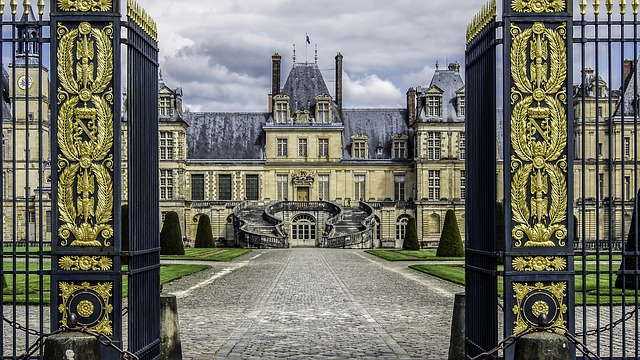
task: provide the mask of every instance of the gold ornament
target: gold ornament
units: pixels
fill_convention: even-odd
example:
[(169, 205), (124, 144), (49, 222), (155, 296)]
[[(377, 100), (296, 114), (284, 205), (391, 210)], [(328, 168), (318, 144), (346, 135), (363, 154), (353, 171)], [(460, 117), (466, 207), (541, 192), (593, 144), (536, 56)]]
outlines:
[(59, 45), (57, 53), (58, 65), (57, 69), (60, 85), (58, 89), (57, 100), (59, 104), (57, 144), (59, 149), (58, 162), (59, 173), (58, 182), (58, 206), (61, 223), (58, 232), (62, 246), (70, 246), (89, 247), (110, 246), (110, 240), (113, 236), (113, 214), (114, 190), (112, 178), (114, 162), (113, 157), (114, 126), (112, 109), (113, 103), (113, 90), (110, 86), (113, 79), (113, 25), (109, 24), (102, 29), (93, 28), (88, 22), (83, 22), (75, 29), (71, 30), (61, 24), (57, 31)]
[[(59, 282), (61, 300), (58, 310), (62, 315), (60, 323), (66, 326), (69, 315), (74, 312), (81, 316), (78, 325), (83, 328), (98, 332), (107, 335), (113, 335), (112, 320), (109, 319), (113, 312), (113, 306), (110, 302), (112, 297), (113, 282), (98, 283), (92, 286), (89, 282), (83, 282), (80, 284), (69, 282)], [(93, 320), (89, 319), (83, 320), (95, 314), (97, 311), (99, 315)], [(98, 309), (95, 308), (94, 303), (100, 304)], [(75, 309), (71, 309), (71, 306), (76, 303)], [(93, 301), (86, 299), (90, 297)]]
[(559, 257), (548, 257), (538, 256), (534, 257), (530, 256), (526, 256), (524, 257), (517, 257), (512, 260), (512, 264), (513, 268), (517, 271), (560, 271), (566, 269), (567, 265), (566, 259)]
[(511, 73), (514, 85), (511, 90), (510, 98), (513, 105), (510, 138), (513, 151), (511, 158), (512, 179), (511, 190), (511, 203), (514, 225), (512, 232), (516, 247), (525, 246), (564, 246), (568, 231), (564, 223), (567, 218), (567, 184), (566, 180), (567, 166), (567, 120), (565, 108), (567, 104), (567, 91), (565, 83), (567, 77), (566, 24), (562, 24), (555, 29), (548, 29), (542, 22), (536, 22), (528, 29), (523, 30), (512, 24), (510, 31), (512, 37), (511, 62)]
[(88, 11), (97, 12), (105, 12), (111, 10), (113, 6), (112, 4), (112, 0), (58, 0), (58, 7), (63, 11), (73, 11), (90, 12)]
[[(516, 299), (516, 304), (512, 309), (513, 314), (517, 316), (514, 325), (513, 335), (518, 334), (524, 331), (530, 326), (537, 324), (537, 317), (543, 313), (547, 315), (551, 325), (563, 327), (566, 325), (565, 316), (568, 308), (565, 302), (566, 298), (567, 283), (564, 282), (552, 283), (548, 286), (538, 281), (534, 286), (530, 286), (526, 283), (513, 283), (514, 298)], [(558, 330), (559, 334), (562, 331)], [(533, 318), (529, 315), (533, 315)]]
[(102, 256), (63, 256), (59, 261), (59, 265), (61, 269), (69, 271), (80, 271), (78, 270), (87, 271), (107, 271), (112, 269), (113, 262), (110, 258)]
[(518, 12), (533, 12), (537, 13), (548, 12), (560, 12), (566, 9), (566, 0), (512, 0), (511, 7), (513, 11)]

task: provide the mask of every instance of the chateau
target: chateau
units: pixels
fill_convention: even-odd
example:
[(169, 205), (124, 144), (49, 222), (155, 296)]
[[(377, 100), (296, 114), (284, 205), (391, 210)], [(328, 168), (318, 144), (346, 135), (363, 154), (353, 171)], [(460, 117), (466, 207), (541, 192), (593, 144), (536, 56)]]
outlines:
[(335, 88), (331, 94), (316, 63), (294, 63), (282, 86), (281, 55), (272, 55), (272, 88), (265, 101), (265, 111), (252, 113), (182, 112), (182, 89), (170, 89), (160, 78), (159, 92), (160, 136), (160, 184), (161, 212), (176, 211), (182, 220), (183, 232), (188, 239), (194, 239), (200, 215), (205, 213), (210, 218), (214, 237), (231, 241), (241, 227), (248, 245), (266, 246), (277, 238), (286, 240), (286, 246), (336, 246), (337, 237), (343, 246), (380, 247), (401, 247), (409, 217), (416, 217), (419, 238), (424, 246), (437, 245), (446, 210), (454, 209), (462, 234), (464, 226), (465, 166), (465, 135), (464, 131), (465, 87), (457, 63), (450, 63), (446, 69), (437, 69), (428, 86), (407, 89), (405, 108), (343, 108), (342, 83), (343, 57), (339, 52), (335, 58)]

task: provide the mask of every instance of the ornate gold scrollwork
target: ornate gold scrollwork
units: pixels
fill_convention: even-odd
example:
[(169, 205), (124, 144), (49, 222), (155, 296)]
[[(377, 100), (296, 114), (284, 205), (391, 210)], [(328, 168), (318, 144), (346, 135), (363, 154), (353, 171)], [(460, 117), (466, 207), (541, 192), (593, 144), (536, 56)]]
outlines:
[(512, 0), (511, 7), (513, 11), (518, 12), (533, 12), (537, 13), (548, 12), (560, 12), (566, 9), (566, 0)]
[(566, 269), (567, 265), (567, 260), (561, 257), (557, 257), (547, 256), (549, 257), (538, 256), (534, 257), (530, 256), (525, 256), (523, 257), (517, 257), (512, 260), (512, 264), (513, 268), (517, 271), (560, 271)]
[[(75, 29), (71, 30), (60, 24), (57, 33), (59, 44), (57, 52), (58, 65), (57, 69), (60, 85), (58, 89), (57, 102), (61, 104), (58, 116), (58, 129), (57, 140), (59, 151), (57, 162), (59, 170), (58, 183), (58, 208), (62, 224), (57, 231), (63, 246), (67, 246), (71, 239), (71, 246), (110, 246), (110, 240), (113, 236), (113, 228), (110, 223), (113, 217), (114, 191), (112, 177), (114, 162), (113, 158), (114, 124), (112, 109), (113, 103), (113, 89), (110, 85), (113, 77), (113, 51), (111, 42), (113, 38), (113, 25), (109, 24), (102, 29), (94, 28), (88, 22), (83, 22)], [(105, 244), (98, 240), (100, 236)]]
[(525, 283), (513, 283), (514, 296), (516, 303), (512, 309), (513, 314), (517, 316), (514, 325), (513, 334), (518, 334), (527, 329), (530, 325), (537, 324), (537, 320), (538, 316), (544, 313), (548, 318), (551, 325), (564, 327), (566, 324), (565, 315), (568, 309), (565, 301), (567, 286), (566, 282), (553, 283), (545, 286), (543, 283), (539, 282), (532, 286)]
[(564, 246), (567, 235), (567, 229), (564, 223), (567, 218), (567, 159), (566, 155), (567, 143), (567, 119), (565, 109), (567, 105), (567, 92), (565, 81), (567, 76), (566, 23), (559, 26), (555, 29), (547, 29), (543, 23), (535, 22), (532, 27), (523, 30), (512, 24), (511, 73), (514, 84), (510, 97), (513, 108), (510, 122), (511, 126), (510, 139), (514, 155), (511, 156), (512, 181), (511, 188), (511, 202), (514, 225), (512, 232), (516, 247), (525, 246)]
[(95, 12), (103, 12), (110, 11), (113, 6), (113, 0), (58, 0), (58, 7), (63, 11), (77, 11), (86, 12), (90, 11)]
[(69, 271), (92, 271), (107, 271), (112, 269), (113, 263), (112, 259), (108, 257), (100, 256), (63, 256), (59, 261), (59, 265), (61, 269)]
[(73, 312), (80, 315), (78, 326), (108, 335), (113, 335), (112, 321), (109, 318), (113, 311), (113, 306), (109, 303), (112, 296), (113, 282), (98, 283), (92, 286), (89, 282), (83, 282), (79, 284), (64, 282), (59, 283), (62, 301), (58, 307), (58, 311), (62, 314), (61, 324), (66, 325), (69, 315)]

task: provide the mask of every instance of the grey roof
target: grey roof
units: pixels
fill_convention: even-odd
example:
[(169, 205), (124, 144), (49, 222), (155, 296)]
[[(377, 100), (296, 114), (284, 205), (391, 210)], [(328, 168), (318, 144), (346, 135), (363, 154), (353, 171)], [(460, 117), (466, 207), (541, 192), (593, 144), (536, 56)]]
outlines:
[[(315, 97), (319, 95), (330, 95), (329, 91), (323, 78), (320, 70), (316, 63), (295, 63), (290, 72), (281, 93), (289, 96), (290, 100), (290, 107), (292, 115), (298, 110), (302, 108), (308, 110), (313, 114), (315, 111)], [(340, 122), (339, 115), (334, 101), (332, 103), (334, 118), (333, 122)]]
[(624, 116), (633, 116), (636, 109), (639, 105), (638, 98), (639, 93), (640, 95), (640, 84), (636, 84), (637, 79), (640, 74), (638, 66), (632, 65), (632, 72), (629, 78), (625, 80), (625, 86), (624, 90), (617, 107), (615, 114), (615, 116), (620, 116), (624, 113)]
[(265, 140), (262, 128), (271, 115), (267, 113), (233, 113), (209, 112), (207, 113), (184, 113), (184, 120), (188, 123), (187, 134), (187, 158), (191, 160), (200, 159), (217, 159), (221, 160), (248, 159), (262, 160)]
[(383, 153), (382, 158), (390, 160), (393, 144), (391, 140), (394, 134), (403, 134), (409, 136), (408, 145), (408, 152), (409, 158), (412, 158), (413, 130), (408, 127), (407, 122), (407, 109), (343, 109), (344, 120), (343, 147), (343, 159), (351, 159), (351, 136), (360, 134), (366, 135), (368, 139), (369, 159), (377, 159), (376, 149), (379, 145), (383, 147)]
[(442, 117), (438, 118), (428, 117), (425, 114), (424, 104), (418, 109), (417, 116), (418, 121), (423, 122), (463, 122), (465, 117), (457, 117), (457, 96), (456, 92), (464, 87), (464, 82), (457, 70), (436, 70), (429, 87), (435, 86), (442, 91)]
[(6, 69), (4, 67), (2, 70), (3, 74), (2, 81), (2, 93), (0, 98), (1, 100), (2, 106), (1, 110), (2, 118), (6, 120), (12, 120), (10, 101), (9, 80), (9, 75)]

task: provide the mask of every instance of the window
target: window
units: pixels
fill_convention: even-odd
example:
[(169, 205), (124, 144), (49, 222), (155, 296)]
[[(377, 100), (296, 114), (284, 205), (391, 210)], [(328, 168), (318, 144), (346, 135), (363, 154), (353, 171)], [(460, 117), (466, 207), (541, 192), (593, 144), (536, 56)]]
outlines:
[(409, 220), (408, 216), (404, 215), (402, 215), (397, 219), (396, 224), (396, 240), (404, 240), (406, 235), (406, 228)]
[(192, 174), (191, 177), (191, 199), (194, 200), (204, 200), (204, 174)]
[(232, 183), (231, 185), (232, 180), (230, 174), (218, 174), (218, 200), (232, 200)]
[(166, 211), (162, 211), (161, 214), (161, 222), (163, 223), (165, 221), (167, 212)]
[(366, 158), (366, 141), (362, 140), (357, 141), (353, 142), (353, 157), (356, 158)]
[(354, 199), (359, 200), (363, 200), (365, 197), (365, 175), (354, 175)]
[(466, 137), (464, 132), (461, 132), (459, 136), (459, 158), (460, 160), (464, 160), (465, 158), (465, 150), (466, 143), (465, 145), (466, 139)]
[(431, 117), (441, 117), (441, 96), (437, 95), (431, 95), (427, 97), (427, 106), (428, 116)]
[(328, 157), (329, 153), (329, 139), (325, 138), (321, 138), (319, 139), (318, 140), (318, 157)]
[(316, 105), (316, 109), (317, 113), (316, 118), (316, 122), (321, 123), (329, 123), (329, 103), (324, 101), (322, 102), (318, 102)]
[(173, 199), (173, 177), (172, 170), (168, 169), (160, 169), (160, 200), (168, 200)]
[(626, 157), (630, 157), (630, 137), (624, 137), (624, 156)]
[(461, 199), (465, 199), (466, 193), (466, 170), (461, 170), (460, 173), (460, 197)]
[(394, 146), (393, 150), (394, 154), (394, 158), (399, 159), (407, 159), (406, 141), (402, 140), (397, 140), (395, 141), (394, 142)]
[(428, 200), (440, 200), (440, 170), (428, 170)]
[(329, 175), (324, 174), (326, 175), (318, 175), (318, 196), (320, 200), (323, 200), (328, 201), (329, 199)]
[(160, 96), (159, 101), (159, 115), (162, 117), (171, 117), (173, 114), (171, 103), (171, 97), (169, 96)]
[(624, 192), (625, 190), (624, 198), (627, 200), (631, 200), (632, 196), (631, 191), (631, 177), (629, 176), (625, 176), (624, 179)]
[(602, 143), (598, 143), (597, 146), (597, 154), (598, 156), (602, 156), (603, 155), (602, 151), (603, 153), (603, 145)]
[(288, 143), (287, 139), (286, 139), (281, 138), (277, 139), (277, 156), (280, 157), (287, 157), (288, 155)]
[(160, 134), (160, 160), (173, 160), (173, 132), (161, 131)]
[(598, 117), (602, 117), (603, 115), (603, 107), (601, 106), (600, 105), (597, 109), (597, 115)]
[(465, 96), (459, 94), (457, 103), (458, 107), (458, 117), (464, 117), (465, 115)]
[(291, 230), (292, 240), (315, 240), (316, 236), (316, 222), (312, 215), (305, 214), (301, 214), (295, 216), (292, 220)]
[(307, 139), (298, 139), (298, 156), (303, 157), (307, 157)]
[(602, 173), (598, 174), (598, 188), (599, 192), (598, 196), (598, 200), (602, 200), (604, 198), (603, 193), (604, 195), (604, 175), (605, 174)]
[(278, 200), (288, 199), (288, 175), (277, 175), (276, 183), (277, 187), (277, 195), (276, 195)]
[(257, 174), (253, 174), (249, 175), (250, 174), (246, 175), (246, 199), (249, 200), (259, 200), (259, 178)]
[(404, 201), (405, 199), (405, 175), (394, 175), (394, 197), (395, 201)]
[(289, 113), (288, 108), (288, 102), (286, 101), (276, 101), (275, 122), (278, 123), (287, 123), (289, 118), (288, 113)]
[(427, 147), (427, 160), (440, 160), (441, 143), (440, 136), (440, 132), (428, 132)]
[(45, 213), (46, 232), (51, 232), (52, 228), (52, 211), (48, 210)]

